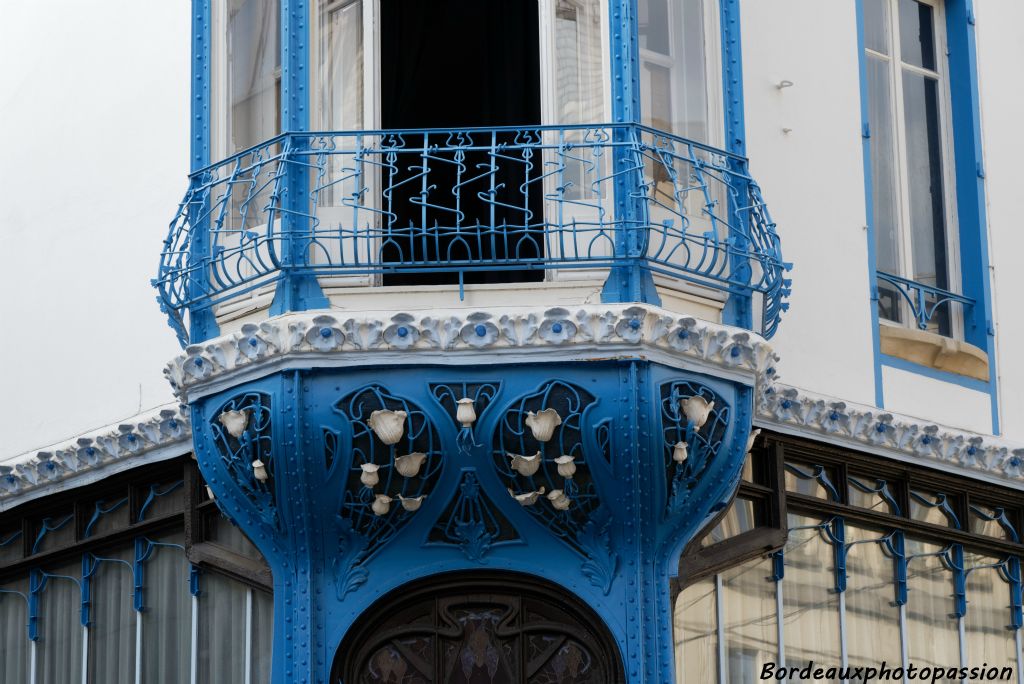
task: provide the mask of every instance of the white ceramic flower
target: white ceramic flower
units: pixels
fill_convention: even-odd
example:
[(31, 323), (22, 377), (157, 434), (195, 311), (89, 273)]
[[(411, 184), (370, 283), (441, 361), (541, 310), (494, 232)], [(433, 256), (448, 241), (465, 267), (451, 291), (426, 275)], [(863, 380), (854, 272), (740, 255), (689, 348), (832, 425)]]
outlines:
[(510, 489), (508, 489), (509, 494), (522, 506), (529, 506), (534, 505), (540, 496), (544, 494), (545, 489), (542, 485), (539, 490), (520, 494), (516, 494)]
[(402, 506), (405, 510), (410, 512), (418, 510), (421, 506), (423, 501), (426, 497), (426, 495), (421, 495), (417, 497), (404, 497), (399, 494), (398, 497)]
[(464, 428), (468, 428), (474, 423), (477, 418), (473, 400), (469, 398), (463, 398), (458, 400), (457, 405), (457, 412), (456, 419)]
[(383, 494), (377, 494), (371, 505), (372, 512), (377, 516), (381, 516), (385, 515), (389, 512), (391, 504), (393, 500), (391, 497)]
[(395, 458), (395, 465), (397, 472), (404, 477), (413, 477), (417, 475), (427, 455), (421, 452), (415, 452)]
[(685, 463), (688, 457), (688, 444), (684, 441), (680, 441), (675, 444), (673, 450), (672, 457), (675, 462), (681, 464)]
[(714, 406), (714, 401), (709, 402), (700, 395), (695, 395), (685, 399), (682, 403), (682, 410), (688, 421), (692, 423), (696, 429), (700, 429), (706, 422)]
[(562, 489), (554, 489), (546, 496), (554, 509), (563, 511), (568, 509), (571, 503), (571, 501)]
[(257, 481), (264, 482), (268, 480), (269, 476), (264, 463), (258, 458), (251, 463), (254, 472), (254, 476)]
[(362, 472), (360, 476), (360, 480), (363, 485), (367, 487), (372, 487), (379, 483), (379, 476), (378, 471), (380, 467), (379, 465), (372, 463), (365, 463), (360, 465)]
[(248, 423), (248, 411), (244, 410), (229, 410), (221, 413), (218, 418), (219, 421), (232, 437), (238, 438), (242, 435), (246, 428)]
[(546, 442), (551, 439), (555, 428), (563, 422), (556, 409), (548, 408), (535, 413), (529, 411), (524, 422), (530, 429), (535, 439), (542, 442)]
[(572, 455), (562, 455), (555, 458), (554, 461), (557, 465), (557, 471), (560, 476), (567, 479), (572, 478), (576, 471), (576, 466), (574, 458)]
[(384, 444), (393, 445), (401, 439), (404, 433), (405, 420), (408, 414), (404, 411), (382, 410), (372, 411), (367, 423)]
[(745, 449), (745, 453), (750, 452), (758, 435), (760, 434), (761, 430), (758, 428), (752, 430), (749, 434)]
[(509, 453), (506, 455), (512, 459), (511, 467), (520, 474), (526, 476), (532, 476), (538, 471), (541, 461), (541, 452), (539, 451), (535, 454), (531, 456)]

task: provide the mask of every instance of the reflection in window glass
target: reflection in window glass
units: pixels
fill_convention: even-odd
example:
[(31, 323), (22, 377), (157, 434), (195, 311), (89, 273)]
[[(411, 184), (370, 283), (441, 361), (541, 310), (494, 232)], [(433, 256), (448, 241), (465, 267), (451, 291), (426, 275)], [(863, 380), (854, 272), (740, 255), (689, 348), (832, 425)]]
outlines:
[(902, 61), (915, 66), (935, 71), (935, 37), (933, 21), (933, 10), (930, 5), (914, 0), (899, 0), (899, 16), (901, 49), (900, 53)]
[(362, 0), (322, 0), (320, 7), (320, 63), (319, 67), (320, 87), (321, 126), (326, 130), (339, 131), (363, 129), (364, 84), (363, 79), (363, 31)]
[(772, 576), (772, 563), (770, 556), (745, 563), (721, 573), (727, 675), (724, 681), (733, 682), (757, 682), (764, 663), (777, 661), (777, 625), (775, 616), (776, 600), (776, 588)]
[(555, 49), (554, 57), (555, 91), (558, 111), (557, 122), (567, 124), (595, 123), (603, 120), (604, 98), (603, 58), (601, 38), (601, 3), (597, 0), (556, 0), (554, 29)]
[(705, 33), (706, 11), (714, 11), (712, 4), (699, 0), (639, 0), (638, 7), (640, 30), (641, 83), (641, 111), (644, 124), (687, 138), (714, 145), (709, 106), (709, 84), (717, 81), (709, 73)]
[(133, 575), (131, 565), (134, 559), (134, 548), (122, 548), (115, 551), (103, 553), (104, 557), (125, 561), (124, 563), (111, 560), (101, 560), (92, 577), (91, 624), (89, 634), (89, 681), (113, 684), (128, 684), (134, 682), (135, 652), (135, 622), (137, 614), (133, 608)]
[(841, 656), (839, 624), (838, 595), (835, 590), (833, 547), (825, 540), (819, 527), (821, 520), (794, 514), (788, 514), (789, 536), (784, 552), (785, 576), (783, 583), (783, 629), (787, 662), (804, 663), (810, 660), (838, 663)]
[[(79, 580), (81, 575), (81, 562), (76, 560), (47, 570), (51, 575), (63, 576), (47, 578), (45, 586), (39, 595), (39, 639), (36, 643), (37, 671), (38, 681), (50, 684), (80, 684), (82, 677), (81, 671), (82, 631), (80, 622), (81, 594), (79, 586), (75, 580)], [(0, 597), (0, 613), (4, 599)]]
[(852, 476), (848, 477), (848, 498), (847, 503), (853, 506), (875, 510), (886, 514), (899, 515), (899, 511), (896, 509), (892, 495), (888, 488), (886, 481), (862, 476)]
[(969, 510), (970, 532), (996, 538), (1018, 541), (1018, 536), (1011, 522), (1007, 519), (1005, 510), (1000, 507), (991, 507), (976, 503), (972, 503)]
[(955, 527), (959, 527), (955, 513), (952, 508), (952, 503), (944, 494), (919, 490), (912, 490), (910, 496), (910, 517), (915, 520), (932, 524)]
[(895, 603), (894, 562), (883, 543), (871, 541), (885, 537), (883, 533), (846, 525), (847, 554), (846, 635), (849, 662), (851, 666), (878, 667), (883, 660), (891, 665), (902, 661), (899, 629), (899, 609)]
[(717, 681), (717, 630), (715, 577), (709, 577), (696, 582), (685, 588), (676, 599), (673, 622), (675, 645), (676, 684), (711, 684)]
[[(214, 84), (218, 104), (225, 109), (216, 112), (212, 129), (219, 132), (223, 126), (222, 138), (215, 137), (213, 146), (214, 156), (228, 156), (273, 137), (280, 132), (280, 48), (279, 25), (280, 7), (279, 0), (226, 0), (226, 8), (218, 2), (213, 3), (214, 8), (225, 12), (223, 34), (214, 31), (215, 40), (220, 35), (224, 35), (224, 45), (215, 45)], [(224, 60), (222, 65), (217, 65), (217, 60)]]
[(199, 648), (198, 657), (200, 681), (230, 684), (244, 684), (245, 652), (246, 604), (249, 587), (212, 571), (202, 575), (202, 593), (199, 603)]
[(1016, 669), (1016, 641), (1014, 631), (1007, 626), (1011, 624), (1010, 599), (1010, 588), (995, 566), (1001, 561), (997, 558), (967, 553), (965, 557), (965, 565), (968, 569), (966, 590), (968, 599), (967, 611), (964, 619), (967, 645), (967, 663), (986, 663), (999, 668), (1010, 667)]
[(953, 574), (936, 554), (943, 552), (943, 547), (907, 539), (906, 547), (908, 558), (908, 595), (906, 610), (909, 661), (920, 667), (947, 666), (958, 661), (959, 645), (958, 622), (955, 614)]
[[(0, 613), (0, 682), (28, 682), (29, 641), (27, 637), (27, 603), (23, 597), (28, 595), (28, 579), (19, 580), (0, 584)], [(6, 592), (19, 592), (20, 594)]]
[(866, 48), (884, 54), (889, 54), (889, 29), (888, 0), (863, 0), (864, 38)]
[(700, 544), (705, 547), (725, 540), (754, 529), (757, 525), (757, 513), (755, 502), (747, 498), (736, 497), (726, 514), (710, 532), (702, 538)]
[(191, 597), (189, 589), (190, 569), (184, 550), (184, 532), (178, 532), (159, 539), (159, 543), (178, 546), (156, 546), (144, 566), (145, 587), (143, 594), (145, 609), (141, 616), (143, 622), (142, 663), (143, 681), (149, 684), (185, 684), (190, 681), (191, 621)]
[(832, 469), (819, 465), (807, 465), (800, 463), (790, 463), (786, 462), (784, 470), (785, 486), (787, 491), (827, 500), (833, 500), (837, 498), (834, 494), (834, 474)]

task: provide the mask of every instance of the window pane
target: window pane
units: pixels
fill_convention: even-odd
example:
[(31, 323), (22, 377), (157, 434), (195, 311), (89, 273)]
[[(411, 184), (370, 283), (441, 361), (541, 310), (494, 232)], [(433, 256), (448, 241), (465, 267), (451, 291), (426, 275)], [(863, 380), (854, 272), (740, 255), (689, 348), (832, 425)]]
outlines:
[(26, 578), (0, 584), (0, 613), (0, 682), (27, 682), (29, 669), (29, 643), (27, 629), (27, 603), (23, 597), (8, 591), (18, 592), (25, 597), (28, 593), (28, 580)]
[(785, 576), (782, 581), (783, 595), (783, 617), (785, 648), (787, 664), (803, 664), (810, 660), (828, 663), (839, 663), (841, 654), (839, 628), (838, 595), (835, 591), (835, 567), (833, 547), (823, 539), (821, 530), (815, 526), (822, 521), (804, 516), (789, 514), (790, 533), (784, 552)]
[(246, 597), (249, 591), (248, 587), (241, 583), (214, 572), (205, 572), (201, 578), (201, 593), (199, 601), (199, 645), (198, 660), (200, 681), (222, 684), (243, 684), (245, 671), (246, 609)]
[(937, 80), (904, 70), (903, 81), (908, 186), (909, 190), (911, 239), (913, 247), (913, 279), (918, 282), (948, 290), (942, 162)]
[[(645, 37), (641, 37), (641, 57), (642, 61), (641, 96), (642, 122), (647, 125), (701, 142), (710, 142), (708, 82), (704, 25), (704, 5), (702, 0), (678, 0), (666, 8), (665, 0), (640, 0), (640, 17), (649, 16), (652, 27)], [(656, 29), (653, 25), (655, 21), (663, 22)]]
[[(142, 661), (143, 681), (147, 684), (184, 684), (190, 681), (191, 621), (191, 597), (189, 589), (189, 566), (183, 549), (172, 546), (157, 546), (144, 565), (144, 584), (143, 595), (145, 610), (142, 615), (143, 623)], [(162, 543), (184, 545), (184, 534), (180, 532), (160, 539)]]
[(701, 540), (700, 545), (706, 547), (754, 529), (757, 525), (757, 513), (755, 502), (749, 499), (737, 497), (726, 514), (712, 530)]
[(889, 27), (888, 0), (863, 0), (864, 35), (865, 47), (883, 54), (889, 54)]
[(931, 6), (914, 0), (900, 0), (899, 12), (901, 57), (904, 62), (935, 71), (935, 37), (933, 23), (933, 10)]
[(64, 576), (47, 578), (45, 586), (40, 595), (39, 612), (39, 640), (37, 644), (37, 680), (49, 684), (79, 684), (81, 680), (82, 629), (80, 621), (81, 595), (79, 585), (74, 581), (81, 578), (81, 561), (74, 561), (64, 565), (48, 569), (49, 574)]
[(952, 502), (944, 494), (912, 489), (910, 497), (910, 517), (915, 520), (943, 526), (960, 527)]
[(226, 110), (217, 114), (226, 128), (224, 142), (215, 142), (214, 157), (220, 153), (230, 155), (275, 136), (280, 130), (280, 79), (279, 0), (227, 0), (226, 43), (222, 51), (226, 62), (222, 70), (226, 83), (218, 84), (219, 98)]
[(673, 624), (675, 647), (676, 684), (715, 684), (717, 675), (716, 596), (714, 576), (697, 581), (685, 588), (676, 599)]
[(322, 126), (328, 130), (358, 130), (363, 128), (363, 104), (364, 98), (363, 65), (362, 0), (323, 0), (320, 15), (320, 89)]
[(846, 542), (864, 542), (847, 546), (846, 634), (850, 666), (878, 667), (883, 660), (891, 666), (901, 663), (901, 649), (899, 627), (899, 609), (895, 604), (894, 561), (887, 553), (882, 543), (865, 541), (879, 539), (884, 535), (876, 531), (863, 529), (847, 525), (846, 530)]
[(725, 682), (753, 682), (758, 681), (764, 663), (777, 661), (776, 587), (772, 578), (772, 562), (770, 558), (755, 560), (725, 571), (721, 575), (727, 674)]
[(868, 56), (866, 62), (870, 132), (870, 142), (873, 219), (876, 245), (876, 265), (879, 270), (897, 275), (901, 275), (898, 229), (898, 183), (895, 156), (894, 118), (891, 94), (890, 63), (880, 58)]
[(834, 500), (838, 499), (834, 484), (835, 479), (833, 470), (824, 466), (799, 463), (786, 462), (784, 468), (785, 487), (787, 491), (827, 500)]
[(970, 531), (977, 534), (1014, 541), (1018, 541), (1018, 535), (1014, 526), (1006, 511), (1000, 507), (992, 507), (976, 503), (970, 505), (969, 518)]
[(1008, 626), (1011, 621), (1009, 586), (1000, 575), (997, 568), (987, 567), (998, 563), (1000, 559), (972, 554), (965, 554), (965, 564), (967, 568), (974, 568), (967, 576), (966, 594), (967, 598), (967, 612), (965, 616), (965, 629), (967, 641), (967, 663), (984, 663), (997, 668), (1009, 667), (1016, 670), (1016, 643), (1014, 633)]
[(868, 477), (851, 475), (847, 478), (849, 482), (848, 491), (848, 503), (853, 506), (875, 510), (886, 514), (899, 515), (900, 511), (896, 508), (893, 496), (886, 481)]
[(253, 590), (252, 658), (251, 663), (253, 684), (270, 684), (273, 626), (273, 595), (263, 591)]
[(639, 0), (638, 7), (639, 40), (641, 49), (649, 50), (666, 55), (670, 55), (669, 14), (669, 0)]
[(135, 622), (138, 614), (133, 610), (133, 576), (131, 567), (134, 557), (134, 548), (126, 548), (111, 552), (104, 552), (102, 556), (123, 561), (101, 560), (92, 577), (91, 595), (92, 601), (91, 623), (89, 634), (89, 681), (113, 684), (128, 684), (134, 682), (135, 642)]
[(603, 120), (603, 59), (601, 41), (601, 6), (599, 0), (559, 0), (555, 9), (555, 93), (558, 100), (558, 122), (569, 124), (599, 122)]
[(914, 663), (918, 668), (956, 665), (958, 661), (959, 645), (958, 622), (953, 613), (955, 608), (953, 599), (954, 591), (953, 573), (944, 566), (942, 561), (937, 555), (920, 555), (940, 552), (942, 547), (908, 539), (906, 547), (909, 558), (908, 567), (908, 599), (906, 607), (906, 615), (909, 662)]

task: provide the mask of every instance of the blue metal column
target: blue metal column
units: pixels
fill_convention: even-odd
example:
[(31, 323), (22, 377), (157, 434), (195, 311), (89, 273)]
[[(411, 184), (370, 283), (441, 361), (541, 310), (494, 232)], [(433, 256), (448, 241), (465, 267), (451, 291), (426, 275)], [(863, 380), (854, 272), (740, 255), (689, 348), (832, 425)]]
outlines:
[[(281, 232), (280, 240), (282, 273), (270, 311), (270, 315), (329, 307), (329, 302), (322, 292), (316, 277), (304, 269), (308, 256), (309, 237), (313, 227), (310, 205), (310, 175), (304, 151), (308, 148), (308, 137), (301, 135), (286, 135), (283, 142), (284, 152), (282, 162), (286, 168), (283, 186), (283, 197), (279, 198)], [(310, 9), (308, 0), (281, 0), (281, 63), (282, 67), (281, 90), (281, 117), (283, 130), (288, 134), (309, 131), (310, 84), (309, 17)]]

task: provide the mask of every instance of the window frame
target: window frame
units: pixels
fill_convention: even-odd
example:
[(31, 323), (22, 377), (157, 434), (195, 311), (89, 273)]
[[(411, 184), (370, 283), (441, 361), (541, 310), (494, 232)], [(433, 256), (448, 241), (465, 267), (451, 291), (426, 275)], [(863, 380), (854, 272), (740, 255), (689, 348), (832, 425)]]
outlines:
[[(956, 198), (956, 166), (951, 87), (949, 73), (946, 8), (942, 0), (913, 0), (932, 8), (932, 28), (935, 39), (935, 70), (930, 70), (903, 61), (901, 52), (899, 14), (900, 0), (881, 0), (884, 4), (887, 20), (887, 46), (889, 54), (878, 53), (865, 44), (861, 46), (865, 58), (886, 62), (889, 81), (890, 114), (894, 140), (893, 159), (895, 166), (896, 188), (898, 204), (896, 232), (899, 251), (898, 260), (899, 272), (891, 274), (914, 282), (912, 225), (903, 76), (905, 71), (937, 80), (940, 103), (938, 107), (944, 229), (945, 239), (947, 292), (961, 294), (963, 278), (960, 263), (960, 243), (959, 216)], [(900, 321), (896, 321), (878, 316), (879, 324), (914, 328), (916, 321), (903, 297), (896, 293)], [(950, 338), (964, 340), (964, 324), (962, 308), (949, 305)], [(865, 83), (865, 98), (870, 97)], [(872, 202), (877, 188), (872, 187)]]

